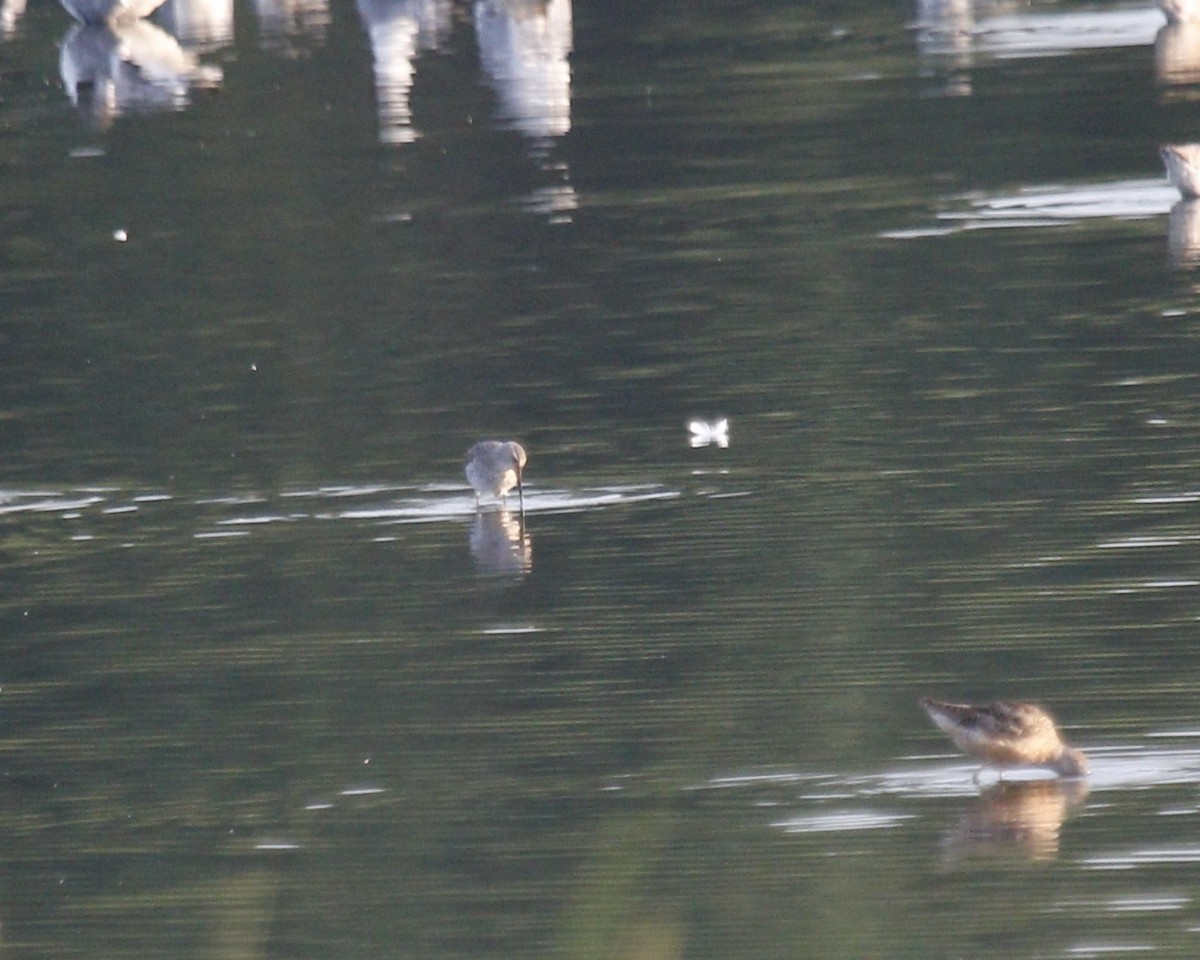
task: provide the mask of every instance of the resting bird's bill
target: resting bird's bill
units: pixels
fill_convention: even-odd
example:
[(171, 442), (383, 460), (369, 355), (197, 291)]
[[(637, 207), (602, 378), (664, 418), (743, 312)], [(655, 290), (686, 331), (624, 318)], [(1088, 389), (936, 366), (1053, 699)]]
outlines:
[(1028, 703), (1000, 700), (984, 705), (958, 704), (924, 698), (919, 703), (929, 717), (963, 752), (998, 771), (1022, 767), (1039, 767), (1051, 770), (1063, 778), (1078, 778), (1088, 775), (1089, 766), (1085, 755), (1064, 741), (1052, 716), (1040, 706)]

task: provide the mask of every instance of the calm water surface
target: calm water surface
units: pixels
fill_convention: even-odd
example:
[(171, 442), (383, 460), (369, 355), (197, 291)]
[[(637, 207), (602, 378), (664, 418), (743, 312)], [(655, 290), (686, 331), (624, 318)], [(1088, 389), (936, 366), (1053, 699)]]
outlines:
[[(18, 957), (1008, 957), (1195, 956), (1200, 943), (1200, 414), (1199, 220), (1164, 179), (1157, 146), (1200, 139), (1191, 38), (1148, 5), (634, 4), (528, 0), (203, 3), (173, 0), (146, 21), (85, 27), (49, 0), (5, 0), (0, 28), (0, 953)], [(1033, 697), (1051, 705), (1094, 766), (1089, 783), (981, 782), (916, 709), (924, 695)], [(460, 469), (463, 451), (480, 436), (518, 437), (530, 450), (524, 524), (512, 505), (478, 514)], [(729, 444), (690, 445), (687, 421), (729, 418)]]

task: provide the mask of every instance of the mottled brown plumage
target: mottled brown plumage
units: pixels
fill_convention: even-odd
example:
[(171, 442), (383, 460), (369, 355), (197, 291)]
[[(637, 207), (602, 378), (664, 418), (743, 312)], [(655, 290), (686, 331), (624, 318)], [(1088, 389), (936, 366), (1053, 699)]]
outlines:
[(1033, 704), (1002, 700), (983, 705), (956, 704), (924, 698), (919, 703), (933, 722), (950, 737), (957, 747), (983, 764), (1001, 771), (1012, 767), (1045, 767), (1064, 777), (1083, 777), (1089, 772), (1088, 762), (1082, 752), (1069, 746), (1062, 738), (1052, 716), (1042, 708)]

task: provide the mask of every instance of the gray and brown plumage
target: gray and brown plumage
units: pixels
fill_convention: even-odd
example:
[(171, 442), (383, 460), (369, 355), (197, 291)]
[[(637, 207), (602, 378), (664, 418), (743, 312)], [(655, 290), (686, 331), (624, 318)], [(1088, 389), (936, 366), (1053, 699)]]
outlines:
[(483, 495), (503, 500), (513, 487), (517, 488), (523, 514), (523, 471), (527, 461), (527, 454), (523, 447), (515, 441), (484, 440), (476, 443), (468, 450), (465, 471), (466, 476), (475, 493), (477, 505)]
[(1200, 196), (1200, 144), (1173, 144), (1160, 147), (1160, 155), (1164, 164), (1169, 182), (1178, 189), (1183, 199), (1195, 199)]
[(999, 770), (1018, 767), (1044, 767), (1064, 777), (1076, 778), (1088, 775), (1089, 767), (1085, 754), (1064, 742), (1053, 718), (1046, 710), (1034, 704), (1002, 700), (983, 705), (956, 704), (925, 698), (919, 703), (935, 725), (948, 735), (958, 748), (984, 765)]

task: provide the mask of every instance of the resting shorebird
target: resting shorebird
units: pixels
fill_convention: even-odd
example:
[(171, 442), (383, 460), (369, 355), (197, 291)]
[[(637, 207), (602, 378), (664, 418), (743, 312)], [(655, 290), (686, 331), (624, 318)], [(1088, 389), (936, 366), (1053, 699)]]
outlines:
[(1037, 705), (1011, 701), (998, 701), (978, 706), (950, 703), (924, 698), (919, 703), (935, 724), (950, 737), (959, 749), (1000, 772), (1007, 768), (1024, 767), (1045, 767), (1064, 777), (1075, 778), (1085, 776), (1090, 769), (1083, 753), (1064, 742), (1051, 715)]
[(1160, 148), (1160, 154), (1165, 166), (1169, 182), (1178, 189), (1185, 199), (1194, 199), (1200, 196), (1200, 144), (1180, 144), (1178, 145), (1165, 145)]
[(527, 459), (526, 450), (516, 441), (485, 440), (475, 443), (468, 452), (465, 467), (466, 476), (475, 492), (477, 506), (481, 496), (489, 496), (503, 500), (514, 486), (518, 489), (521, 511), (523, 515), (523, 492), (522, 475)]

